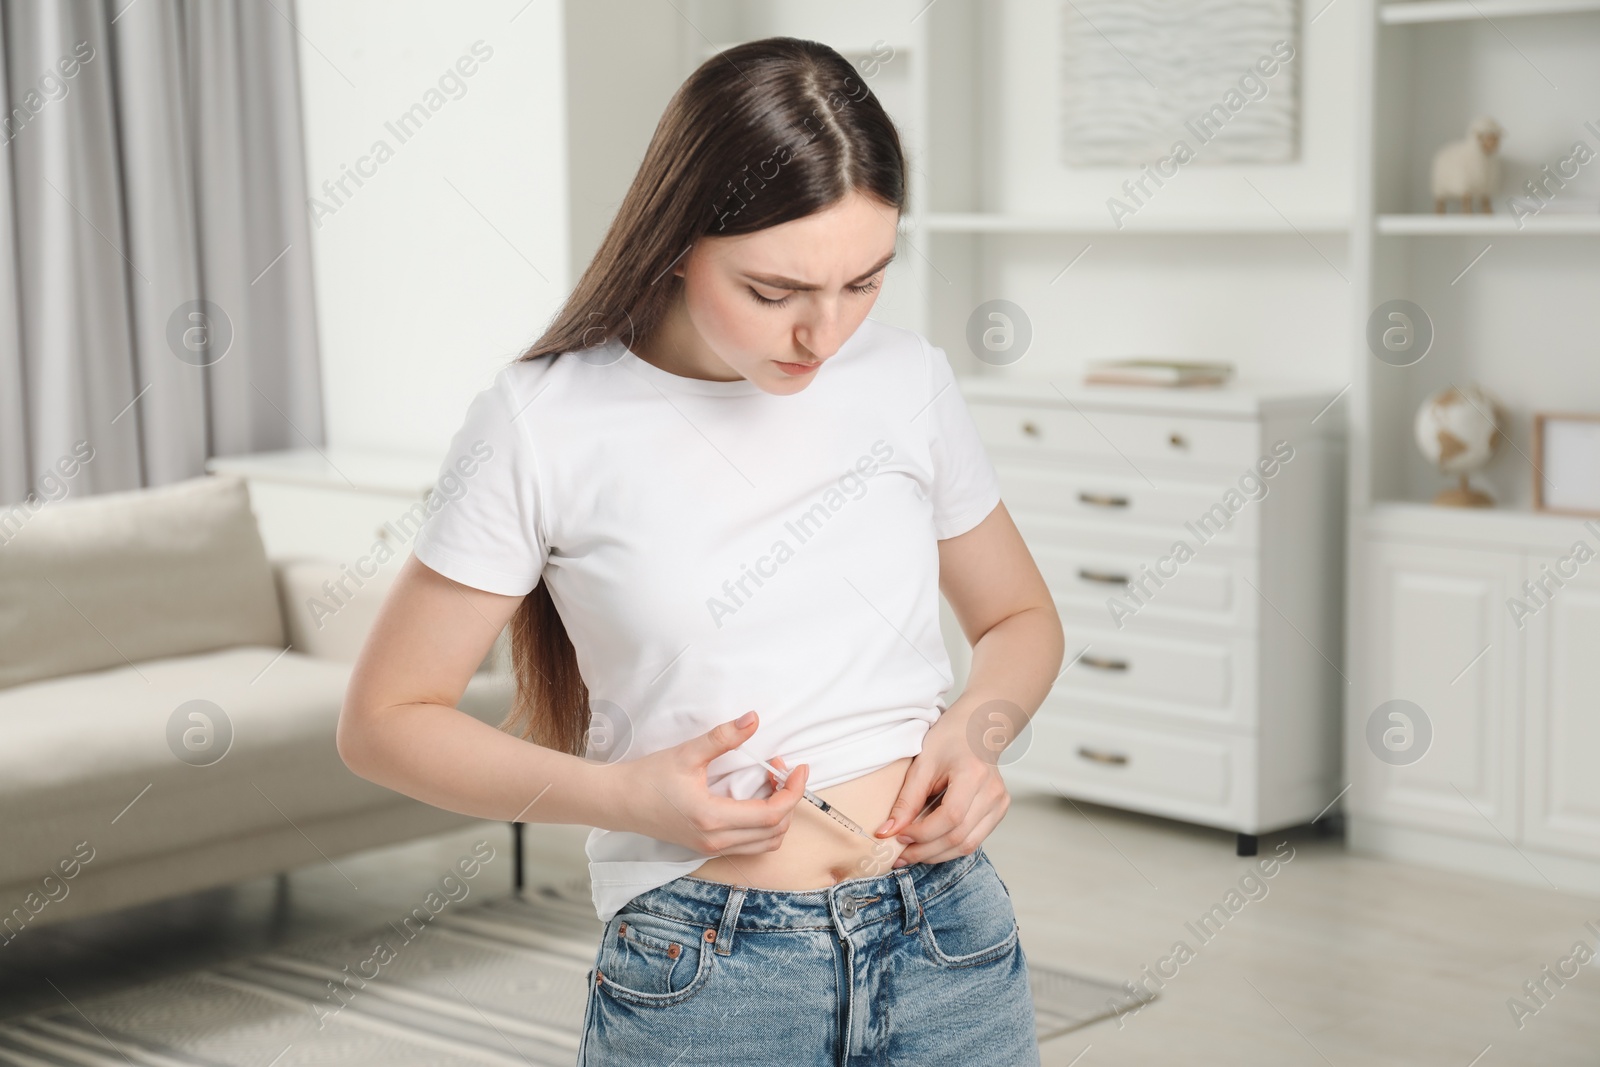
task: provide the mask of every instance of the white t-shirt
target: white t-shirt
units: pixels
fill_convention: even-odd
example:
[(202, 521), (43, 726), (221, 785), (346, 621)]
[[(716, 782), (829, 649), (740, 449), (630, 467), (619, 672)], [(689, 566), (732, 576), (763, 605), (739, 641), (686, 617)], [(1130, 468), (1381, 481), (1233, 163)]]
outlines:
[[(954, 680), (940, 628), (937, 541), (969, 531), (997, 507), (1000, 487), (944, 353), (916, 332), (867, 319), (801, 391), (788, 397), (765, 393), (755, 382), (694, 380), (656, 368), (619, 342), (510, 364), (471, 403), (442, 468), (437, 492), (451, 498), (420, 529), (413, 552), (428, 567), (470, 587), (525, 596), (543, 579), (567, 629), (592, 700), (588, 758), (626, 761), (682, 742), (755, 708), (761, 725), (741, 750), (720, 755), (707, 769), (712, 793), (743, 799), (767, 794), (766, 771), (740, 753), (810, 765), (809, 787), (824, 789), (917, 753)], [(692, 871), (709, 856), (649, 836), (596, 828), (586, 846), (597, 914), (605, 922), (634, 896)]]

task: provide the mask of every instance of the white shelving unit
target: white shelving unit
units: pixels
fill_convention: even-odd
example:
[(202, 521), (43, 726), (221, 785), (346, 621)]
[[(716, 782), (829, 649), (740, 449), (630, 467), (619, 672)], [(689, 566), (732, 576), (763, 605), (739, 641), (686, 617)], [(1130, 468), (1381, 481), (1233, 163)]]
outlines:
[(1584, 13), (1600, 11), (1600, 4), (1592, 0), (1449, 0), (1416, 0), (1416, 2), (1396, 2), (1384, 4), (1378, 10), (1380, 22), (1389, 25), (1479, 20), (1554, 14)]
[(1389, 214), (1377, 216), (1376, 233), (1385, 236), (1566, 236), (1600, 235), (1600, 210), (1593, 215), (1570, 214), (1518, 219), (1505, 215), (1458, 216), (1454, 215)]
[[(1600, 364), (1593, 339), (1593, 301), (1600, 282), (1600, 167), (1592, 164), (1552, 191), (1556, 202), (1520, 224), (1507, 206), (1526, 178), (1569, 154), (1579, 139), (1600, 150), (1589, 123), (1600, 95), (1600, 3), (1571, 0), (1435, 0), (1379, 5), (1363, 0), (1359, 66), (1362, 115), (1351, 266), (1358, 299), (1351, 323), (1354, 374), (1350, 393), (1349, 572), (1346, 640), (1351, 678), (1345, 716), (1346, 809), (1352, 849), (1566, 891), (1600, 893), (1600, 714), (1594, 714), (1600, 673), (1600, 564), (1551, 582), (1548, 570), (1582, 541), (1600, 550), (1600, 524), (1532, 511), (1534, 412), (1600, 410)], [(1496, 497), (1494, 510), (1435, 507), (1430, 499), (1448, 481), (1427, 465), (1413, 442), (1413, 412), (1435, 390), (1473, 382), (1490, 390), (1512, 414), (1499, 455), (1473, 481)], [(1432, 215), (1427, 180), (1432, 151), (1480, 114), (1492, 114), (1508, 131), (1502, 143), (1506, 181), (1490, 215)], [(1381, 361), (1367, 348), (1368, 315), (1394, 298), (1420, 305), (1433, 327), (1432, 349), (1404, 368)], [(1413, 748), (1381, 756), (1369, 730), (1376, 717), (1379, 730), (1411, 727)], [(1396, 699), (1421, 709), (1392, 719)]]
[(1118, 227), (1104, 211), (1071, 215), (1034, 216), (973, 212), (933, 212), (923, 216), (919, 224), (929, 232), (945, 233), (1040, 234), (1111, 234), (1127, 232), (1131, 235), (1194, 234), (1226, 235), (1231, 234), (1285, 234), (1313, 232), (1343, 235), (1348, 230), (1348, 219), (1342, 216), (1322, 215), (1302, 217), (1293, 223), (1275, 215), (1218, 213), (1178, 217), (1141, 225), (1135, 228)]

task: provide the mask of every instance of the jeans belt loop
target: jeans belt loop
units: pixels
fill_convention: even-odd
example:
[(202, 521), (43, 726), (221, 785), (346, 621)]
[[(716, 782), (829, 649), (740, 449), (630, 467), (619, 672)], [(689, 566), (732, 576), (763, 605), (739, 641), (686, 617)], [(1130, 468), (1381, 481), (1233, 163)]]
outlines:
[(921, 907), (916, 893), (913, 879), (907, 866), (894, 869), (900, 890), (904, 913), (903, 932), (909, 934), (915, 931), (921, 916)]
[(715, 944), (715, 952), (726, 957), (731, 953), (735, 925), (746, 892), (743, 886), (733, 886), (730, 890), (718, 929)]

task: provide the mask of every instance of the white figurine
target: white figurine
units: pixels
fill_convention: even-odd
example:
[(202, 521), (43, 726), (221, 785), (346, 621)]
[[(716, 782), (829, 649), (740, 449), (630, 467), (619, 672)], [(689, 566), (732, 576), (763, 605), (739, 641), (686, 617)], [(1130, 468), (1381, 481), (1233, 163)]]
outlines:
[(1500, 179), (1500, 165), (1497, 153), (1503, 130), (1493, 118), (1483, 115), (1472, 122), (1466, 138), (1443, 145), (1435, 154), (1432, 165), (1431, 184), (1436, 213), (1444, 213), (1446, 198), (1460, 198), (1463, 213), (1473, 213), (1475, 203), (1481, 201), (1483, 213), (1492, 213), (1491, 196), (1498, 190)]

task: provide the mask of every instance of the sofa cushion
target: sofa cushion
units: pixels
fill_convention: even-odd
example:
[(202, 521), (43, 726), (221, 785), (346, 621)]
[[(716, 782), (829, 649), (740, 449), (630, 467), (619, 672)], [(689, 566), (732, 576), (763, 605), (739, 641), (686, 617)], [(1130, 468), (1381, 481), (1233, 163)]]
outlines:
[[(334, 734), (352, 666), (255, 645), (164, 660), (77, 675), (0, 690), (0, 810), (1, 814), (0, 885), (43, 875), (87, 840), (100, 866), (291, 825), (302, 826), (347, 813), (394, 804), (399, 794), (351, 773), (338, 754)], [(182, 746), (181, 732), (205, 726), (184, 713), (174, 729), (174, 711), (197, 698), (219, 706), (232, 736), (214, 763)], [(469, 714), (497, 727), (511, 704), (510, 675), (475, 675), (458, 705)]]
[(0, 689), (42, 679), (238, 645), (284, 646), (284, 631), (273, 577), (243, 479), (234, 474), (195, 478), (152, 489), (107, 493), (54, 504), (37, 512), (0, 550)]

